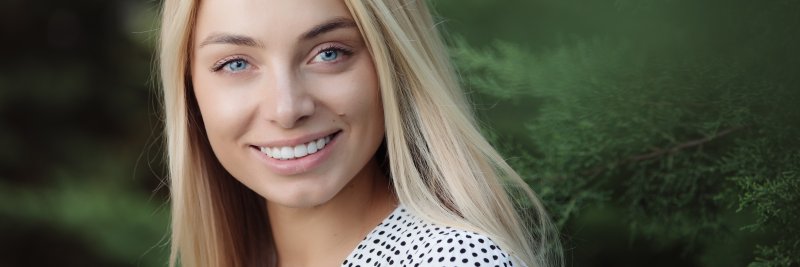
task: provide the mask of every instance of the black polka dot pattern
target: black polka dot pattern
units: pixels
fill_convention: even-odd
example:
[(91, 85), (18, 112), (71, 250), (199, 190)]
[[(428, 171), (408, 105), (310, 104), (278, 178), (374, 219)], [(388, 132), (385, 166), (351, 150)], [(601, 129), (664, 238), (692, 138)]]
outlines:
[(518, 266), (511, 259), (505, 251), (487, 237), (483, 235), (454, 228), (435, 225), (425, 221), (411, 214), (401, 205), (375, 228), (351, 253), (342, 264), (343, 267), (392, 266), (444, 266), (473, 267), (478, 266), (501, 267)]

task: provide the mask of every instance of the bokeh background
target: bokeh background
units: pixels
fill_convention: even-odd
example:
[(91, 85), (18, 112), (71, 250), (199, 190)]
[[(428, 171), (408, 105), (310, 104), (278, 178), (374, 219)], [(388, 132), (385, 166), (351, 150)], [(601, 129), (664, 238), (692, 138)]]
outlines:
[[(484, 132), (543, 198), (562, 232), (568, 266), (800, 266), (800, 91), (800, 0), (510, 0), (504, 1), (432, 0), (467, 92), (474, 103)], [(168, 253), (168, 193), (161, 180), (165, 179), (154, 57), (159, 1), (111, 0), (39, 1), (7, 0), (0, 2), (0, 207), (0, 266), (165, 266)]]

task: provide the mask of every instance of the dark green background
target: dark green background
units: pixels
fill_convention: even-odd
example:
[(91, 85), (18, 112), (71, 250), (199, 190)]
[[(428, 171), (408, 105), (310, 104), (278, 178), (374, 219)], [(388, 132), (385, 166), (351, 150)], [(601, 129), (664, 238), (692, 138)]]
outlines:
[[(486, 134), (546, 202), (562, 232), (568, 266), (798, 266), (800, 262), (800, 166), (800, 74), (800, 2), (787, 0), (520, 0), (512, 1), (434, 0), (435, 7), (466, 88)], [(165, 174), (153, 58), (159, 2), (145, 1), (34, 1), (8, 0), (0, 3), (1, 58), (0, 69), (0, 266), (165, 266), (168, 249), (168, 192), (160, 183)]]

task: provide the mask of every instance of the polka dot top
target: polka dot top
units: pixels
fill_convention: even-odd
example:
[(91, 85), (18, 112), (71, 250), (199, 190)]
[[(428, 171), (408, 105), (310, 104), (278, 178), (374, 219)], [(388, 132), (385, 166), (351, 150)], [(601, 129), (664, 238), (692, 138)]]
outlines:
[(443, 227), (429, 223), (411, 214), (402, 205), (397, 208), (373, 230), (366, 237), (346, 259), (341, 266), (346, 267), (389, 266), (455, 266), (462, 267), (471, 266), (499, 266), (503, 267), (516, 266), (505, 251), (487, 237), (479, 234), (449, 227)]

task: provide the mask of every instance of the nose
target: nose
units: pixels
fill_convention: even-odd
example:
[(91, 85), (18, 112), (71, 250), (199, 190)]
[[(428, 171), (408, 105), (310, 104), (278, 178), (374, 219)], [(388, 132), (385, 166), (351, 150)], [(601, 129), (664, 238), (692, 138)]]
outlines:
[(267, 91), (266, 99), (268, 113), (267, 117), (270, 122), (280, 127), (287, 129), (296, 127), (315, 113), (315, 104), (313, 98), (303, 86), (303, 84), (296, 75), (292, 75), (290, 71), (284, 71), (279, 74), (275, 75), (270, 87)]

